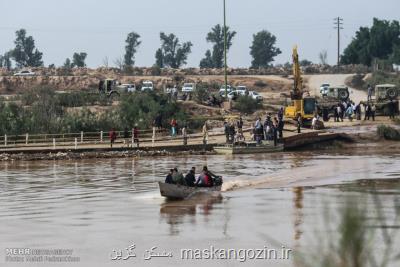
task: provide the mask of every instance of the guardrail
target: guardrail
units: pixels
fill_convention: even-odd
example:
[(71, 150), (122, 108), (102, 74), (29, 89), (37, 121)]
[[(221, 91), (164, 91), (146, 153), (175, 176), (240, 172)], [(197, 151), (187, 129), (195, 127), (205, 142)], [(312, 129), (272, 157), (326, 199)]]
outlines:
[[(0, 148), (6, 149), (21, 148), (51, 148), (55, 149), (58, 147), (72, 147), (76, 150), (79, 147), (87, 146), (87, 147), (99, 145), (109, 145), (110, 143), (109, 133), (104, 131), (96, 132), (82, 132), (76, 133), (46, 134), (30, 134), (28, 133), (20, 135), (6, 135), (0, 136)], [(164, 142), (169, 143), (173, 142), (177, 144), (187, 144), (191, 140), (195, 138), (203, 139), (201, 133), (188, 134), (186, 137), (179, 135), (174, 137), (170, 135), (168, 130), (165, 129), (161, 130), (154, 128), (151, 130), (139, 130), (138, 138), (141, 146), (155, 146), (159, 143)], [(129, 138), (124, 138), (124, 131), (116, 131), (117, 137), (115, 145), (138, 146), (133, 137), (132, 132), (129, 132)], [(208, 141), (211, 141), (211, 136), (215, 136), (219, 134), (210, 134), (209, 135)]]

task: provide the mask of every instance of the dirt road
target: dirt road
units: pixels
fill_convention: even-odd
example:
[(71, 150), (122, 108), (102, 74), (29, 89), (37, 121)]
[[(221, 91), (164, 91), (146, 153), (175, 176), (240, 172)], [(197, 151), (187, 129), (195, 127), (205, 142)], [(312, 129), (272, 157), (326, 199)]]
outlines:
[[(324, 74), (322, 75), (306, 75), (305, 77), (307, 81), (308, 79), (308, 85), (310, 89), (310, 93), (315, 95), (319, 95), (319, 92), (321, 84), (326, 83), (330, 84), (332, 86), (336, 86), (345, 85), (345, 80), (352, 76), (352, 74)], [(350, 99), (354, 101), (355, 103), (359, 103), (361, 101), (365, 101), (367, 98), (367, 93), (353, 88), (349, 88), (350, 92)]]

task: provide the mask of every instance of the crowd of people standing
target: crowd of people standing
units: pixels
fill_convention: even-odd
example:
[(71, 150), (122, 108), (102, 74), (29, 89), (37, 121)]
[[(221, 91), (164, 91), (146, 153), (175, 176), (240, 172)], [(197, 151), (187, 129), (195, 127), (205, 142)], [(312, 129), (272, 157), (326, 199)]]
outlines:
[[(284, 111), (282, 107), (278, 112), (277, 116), (273, 117), (272, 113), (267, 113), (264, 122), (261, 117), (257, 117), (256, 120), (252, 126), (250, 139), (258, 144), (261, 144), (263, 140), (268, 141), (273, 141), (275, 146), (277, 145), (279, 141), (283, 138), (284, 120)], [(237, 121), (224, 121), (224, 131), (226, 139), (226, 144), (239, 144), (245, 142), (245, 138), (243, 133), (243, 129), (244, 123), (241, 115)]]

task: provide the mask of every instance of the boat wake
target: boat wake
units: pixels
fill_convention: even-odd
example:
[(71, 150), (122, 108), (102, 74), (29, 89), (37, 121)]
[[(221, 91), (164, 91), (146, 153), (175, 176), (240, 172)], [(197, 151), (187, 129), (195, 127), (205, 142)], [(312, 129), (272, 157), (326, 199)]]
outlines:
[(264, 178), (266, 179), (252, 180), (238, 180), (228, 181), (224, 182), (221, 191), (223, 192), (227, 192), (232, 191), (243, 188), (256, 186), (261, 185), (266, 183), (271, 179), (269, 178)]

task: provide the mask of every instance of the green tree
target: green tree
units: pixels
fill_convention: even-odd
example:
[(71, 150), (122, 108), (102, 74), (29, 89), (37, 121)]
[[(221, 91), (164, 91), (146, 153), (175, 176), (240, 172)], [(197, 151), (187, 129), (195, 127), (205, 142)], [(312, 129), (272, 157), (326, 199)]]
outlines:
[(391, 59), (391, 62), (395, 64), (400, 65), (400, 45), (395, 45), (393, 48), (393, 52), (390, 59)]
[(327, 50), (324, 50), (320, 52), (319, 55), (320, 63), (323, 65), (327, 65), (327, 59), (328, 55)]
[(68, 58), (67, 58), (64, 63), (63, 66), (63, 68), (70, 69), (74, 66), (73, 65), (70, 59)]
[(125, 66), (133, 66), (135, 63), (135, 55), (139, 46), (140, 46), (141, 42), (140, 40), (139, 42), (140, 35), (134, 32), (130, 32), (132, 33), (129, 33), (125, 42), (126, 42), (125, 50), (124, 61)]
[(357, 32), (351, 43), (347, 46), (341, 58), (342, 64), (362, 64), (371, 66), (373, 60), (376, 59), (386, 60), (390, 59), (397, 45), (400, 45), (400, 26), (399, 21), (393, 21), (381, 20), (374, 18), (372, 28), (365, 27), (361, 27)]
[(253, 58), (252, 63), (252, 68), (263, 68), (268, 67), (271, 62), (274, 61), (274, 57), (281, 54), (281, 50), (275, 46), (276, 42), (276, 37), (269, 32), (264, 30), (253, 35), (253, 43), (250, 49), (250, 53)]
[[(203, 67), (206, 62), (208, 67), (218, 68), (222, 68), (224, 65), (224, 30), (219, 23), (217, 25), (213, 27), (209, 33), (208, 33), (206, 38), (207, 42), (213, 43), (213, 49), (211, 57), (212, 61), (212, 67), (210, 64), (210, 51), (207, 51), (204, 59), (202, 60), (203, 64)], [(233, 31), (230, 31), (228, 26), (226, 27), (227, 37), (227, 52), (232, 45), (232, 41), (237, 32)]]
[(11, 52), (6, 52), (2, 57), (0, 54), (0, 67), (7, 68), (5, 69), (10, 70), (12, 67), (11, 56)]
[(157, 66), (159, 68), (164, 68), (164, 57), (163, 52), (161, 48), (159, 48), (156, 52), (155, 56), (156, 60), (155, 66)]
[(205, 59), (204, 57), (200, 62), (200, 68), (213, 68), (214, 66), (213, 60), (212, 58), (211, 51), (209, 50), (207, 50), (205, 55)]
[(156, 53), (156, 65), (160, 67), (165, 67), (178, 68), (185, 64), (189, 53), (191, 53), (192, 42), (188, 42), (181, 44), (179, 43), (179, 39), (173, 34), (166, 35), (165, 33), (161, 32), (160, 34), (160, 38), (162, 45), (160, 49)]
[(314, 64), (310, 61), (306, 59), (302, 60), (298, 63), (300, 63), (300, 66), (306, 67), (311, 65)]
[(79, 53), (75, 53), (73, 54), (72, 65), (74, 67), (86, 67), (85, 61), (87, 56), (87, 53), (83, 52)]
[(37, 67), (43, 65), (42, 57), (43, 53), (39, 52), (35, 47), (35, 42), (32, 36), (26, 36), (26, 29), (21, 29), (16, 32), (15, 48), (11, 52), (11, 56), (16, 63), (18, 67)]

